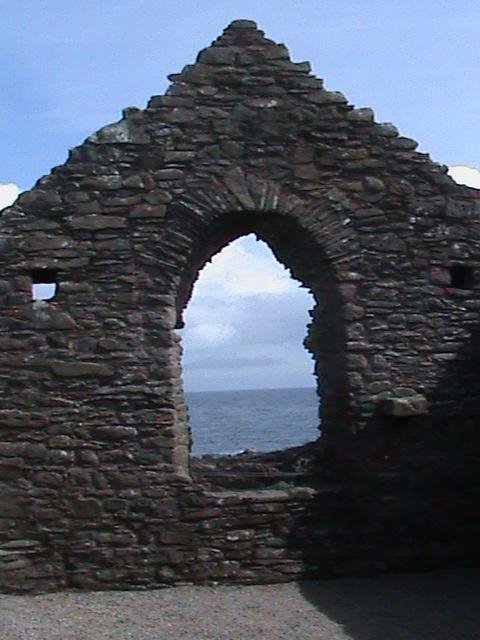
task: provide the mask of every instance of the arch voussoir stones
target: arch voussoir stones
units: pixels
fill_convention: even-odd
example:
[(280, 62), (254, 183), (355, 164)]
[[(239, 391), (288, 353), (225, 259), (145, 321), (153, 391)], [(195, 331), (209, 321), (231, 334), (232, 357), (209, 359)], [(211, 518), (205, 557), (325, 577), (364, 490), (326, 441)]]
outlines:
[[(121, 120), (97, 131), (1, 215), (0, 233), (0, 589), (23, 592), (72, 587), (94, 589), (153, 587), (187, 581), (272, 582), (297, 578), (478, 563), (478, 502), (480, 386), (478, 362), (478, 309), (480, 305), (480, 192), (458, 185), (390, 123), (376, 123), (371, 109), (355, 109), (340, 92), (326, 91), (307, 63), (292, 63), (285, 47), (268, 40), (252, 21), (239, 20), (228, 26), (220, 37), (177, 75), (164, 96), (153, 96), (145, 109), (125, 108)], [(305, 343), (314, 358), (320, 400), (320, 438), (301, 449), (278, 452), (261, 461), (264, 482), (256, 485), (239, 458), (231, 459), (228, 479), (213, 481), (190, 455), (191, 439), (181, 373), (181, 339), (175, 329), (182, 326), (182, 314), (202, 266), (229, 242), (253, 232), (316, 298)], [(55, 292), (49, 299), (32, 300), (33, 288), (47, 282)], [(301, 480), (277, 483), (279, 467)]]

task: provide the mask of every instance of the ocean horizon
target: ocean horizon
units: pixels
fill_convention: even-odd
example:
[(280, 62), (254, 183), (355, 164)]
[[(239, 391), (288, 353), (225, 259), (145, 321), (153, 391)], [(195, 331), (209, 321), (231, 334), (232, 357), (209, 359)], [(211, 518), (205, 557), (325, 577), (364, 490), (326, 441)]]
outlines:
[(279, 388), (201, 391), (185, 392), (193, 441), (192, 455), (202, 455), (208, 453), (236, 453), (247, 450), (260, 452), (286, 448), (303, 444), (316, 439), (319, 434), (319, 423), (318, 412), (319, 400), (315, 387), (289, 387)]
[(262, 391), (294, 390), (299, 389), (311, 389), (315, 391), (315, 387), (297, 386), (291, 387), (257, 387), (237, 389), (219, 389), (205, 390), (185, 391), (186, 395), (201, 393), (212, 393), (235, 392)]

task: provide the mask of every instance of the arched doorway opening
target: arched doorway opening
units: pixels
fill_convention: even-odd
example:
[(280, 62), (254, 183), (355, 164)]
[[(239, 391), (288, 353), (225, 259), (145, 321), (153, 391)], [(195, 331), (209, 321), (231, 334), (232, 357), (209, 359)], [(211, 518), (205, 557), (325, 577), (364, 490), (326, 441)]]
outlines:
[[(220, 215), (202, 227), (198, 227), (190, 236), (192, 240), (187, 254), (183, 256), (183, 266), (180, 277), (176, 283), (177, 329), (183, 328), (185, 323), (185, 311), (192, 294), (194, 285), (206, 263), (228, 245), (237, 239), (252, 233), (267, 244), (277, 260), (289, 270), (295, 280), (312, 294), (314, 305), (310, 312), (311, 319), (304, 344), (313, 358), (317, 400), (317, 407), (321, 396), (322, 400), (319, 412), (323, 430), (324, 425), (331, 428), (335, 421), (335, 416), (347, 414), (346, 407), (348, 397), (345, 370), (345, 346), (340, 289), (334, 264), (325, 254), (318, 242), (295, 218), (276, 213), (262, 214), (241, 212)], [(287, 475), (296, 471), (298, 465), (311, 471), (315, 466), (322, 438), (316, 440), (306, 453), (301, 446), (280, 450), (280, 456), (266, 462), (264, 458), (247, 461), (246, 468), (258, 471), (259, 465), (263, 470), (256, 475), (276, 476), (280, 466)], [(239, 456), (229, 456), (238, 459), (228, 462), (229, 469), (236, 466)], [(189, 431), (188, 417), (186, 411), (184, 417), (186, 430)], [(278, 451), (275, 440), (268, 449)], [(195, 477), (195, 464), (191, 464), (191, 469)], [(192, 442), (190, 433), (190, 452)], [(238, 463), (244, 467), (243, 460)]]
[(302, 445), (319, 437), (318, 401), (313, 373), (313, 359), (303, 345), (310, 317), (309, 313), (315, 304), (314, 298), (274, 257), (267, 245), (250, 234), (235, 241), (216, 254), (200, 273), (184, 315), (185, 327), (182, 332), (183, 354), (183, 377), (192, 436), (192, 454), (231, 454), (246, 450), (262, 452)]

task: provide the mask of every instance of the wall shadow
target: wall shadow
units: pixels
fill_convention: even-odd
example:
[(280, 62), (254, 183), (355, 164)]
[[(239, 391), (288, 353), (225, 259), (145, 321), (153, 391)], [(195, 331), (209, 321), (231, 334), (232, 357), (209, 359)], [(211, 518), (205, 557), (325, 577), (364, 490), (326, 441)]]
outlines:
[(301, 594), (323, 614), (342, 627), (346, 636), (337, 636), (359, 640), (477, 640), (480, 636), (480, 571), (471, 569), (432, 572), (427, 574), (402, 574), (364, 578), (350, 578), (334, 580), (300, 582)]
[[(474, 326), (469, 338), (446, 363), (434, 389), (426, 393), (430, 408), (429, 415), (403, 418), (373, 416), (366, 432), (375, 435), (356, 438), (356, 459), (349, 458), (342, 464), (342, 451), (337, 451), (333, 466), (329, 468), (329, 460), (323, 459), (323, 468), (330, 469), (340, 488), (334, 500), (320, 493), (298, 518), (290, 534), (289, 548), (292, 553), (301, 553), (307, 577), (344, 578), (333, 581), (301, 583), (302, 593), (323, 612), (342, 624), (354, 640), (389, 639), (471, 640), (480, 638), (480, 571), (461, 567), (480, 567), (480, 363), (480, 327)], [(395, 574), (352, 580), (348, 575)], [(405, 571), (430, 572), (405, 575)]]

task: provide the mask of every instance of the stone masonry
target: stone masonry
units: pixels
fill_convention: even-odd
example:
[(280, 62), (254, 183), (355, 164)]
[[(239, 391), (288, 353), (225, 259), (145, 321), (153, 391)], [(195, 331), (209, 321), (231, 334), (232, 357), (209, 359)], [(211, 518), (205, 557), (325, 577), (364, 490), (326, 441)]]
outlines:
[[(0, 587), (5, 591), (34, 591), (75, 587), (97, 589), (152, 587), (189, 581), (271, 582), (307, 577), (473, 564), (479, 562), (480, 302), (480, 192), (457, 184), (391, 124), (375, 123), (371, 109), (352, 107), (342, 93), (325, 90), (306, 62), (293, 64), (284, 45), (272, 43), (252, 21), (238, 20), (171, 80), (167, 94), (152, 97), (145, 109), (126, 108), (120, 121), (98, 130), (9, 208), (0, 219)], [(181, 378), (181, 345), (176, 330), (202, 265), (229, 242), (251, 231), (258, 235), (316, 299), (305, 345), (313, 355), (321, 399), (322, 438), (303, 449), (246, 459), (191, 462), (189, 429)], [(32, 283), (56, 283), (57, 293), (50, 301), (32, 301)], [(307, 459), (309, 474), (297, 473)]]

